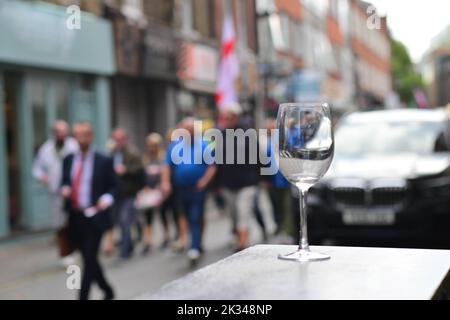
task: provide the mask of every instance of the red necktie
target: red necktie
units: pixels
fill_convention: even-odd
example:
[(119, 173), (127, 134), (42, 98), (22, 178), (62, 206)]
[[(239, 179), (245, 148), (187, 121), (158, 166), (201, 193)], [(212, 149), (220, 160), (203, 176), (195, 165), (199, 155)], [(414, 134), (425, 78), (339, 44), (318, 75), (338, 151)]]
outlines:
[(82, 179), (84, 167), (84, 162), (85, 160), (83, 156), (82, 157), (81, 155), (79, 164), (73, 179), (72, 188), (72, 197), (71, 195), (72, 208), (77, 211), (78, 211), (82, 208), (80, 208), (79, 198)]

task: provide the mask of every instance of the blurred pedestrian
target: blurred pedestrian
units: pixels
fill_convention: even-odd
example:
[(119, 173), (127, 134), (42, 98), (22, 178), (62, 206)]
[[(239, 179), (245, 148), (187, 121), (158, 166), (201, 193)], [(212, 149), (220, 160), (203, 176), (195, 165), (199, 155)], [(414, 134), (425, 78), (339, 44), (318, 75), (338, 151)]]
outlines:
[(127, 133), (124, 129), (118, 128), (113, 131), (112, 135), (112, 139), (114, 143), (112, 155), (115, 171), (118, 178), (118, 193), (117, 200), (114, 206), (115, 213), (120, 229), (121, 238), (120, 239), (120, 250), (119, 255), (121, 259), (129, 259), (134, 250), (134, 246), (132, 236), (132, 227), (136, 221), (136, 217), (135, 202), (137, 193), (141, 190), (144, 185), (144, 173), (141, 156), (135, 147), (129, 142), (129, 138)]
[(262, 203), (261, 205), (263, 195), (266, 196), (266, 189), (262, 188), (263, 187), (258, 186), (257, 193), (256, 191), (254, 202), (254, 214), (262, 235), (263, 242), (267, 242), (269, 239), (269, 234), (264, 212), (266, 208), (263, 208)]
[(170, 232), (168, 219), (166, 210), (163, 211), (158, 208), (162, 205), (161, 188), (161, 178), (164, 162), (163, 140), (162, 136), (157, 133), (152, 133), (146, 138), (147, 151), (144, 157), (145, 179), (145, 194), (153, 202), (150, 207), (144, 210), (144, 214), (146, 219), (146, 225), (144, 228), (144, 246), (142, 254), (146, 254), (149, 253), (153, 246), (152, 229), (155, 214), (160, 211), (163, 225), (164, 238), (162, 248), (166, 248), (169, 244), (170, 240)]
[[(291, 217), (285, 214), (291, 212), (291, 203), (292, 197), (290, 184), (277, 167), (277, 171), (273, 176), (268, 177), (266, 186), (269, 191), (270, 197), (274, 211), (274, 216), (276, 227), (275, 235), (279, 236), (282, 235), (287, 235), (291, 234), (290, 226), (292, 226), (292, 221), (287, 220)], [(268, 119), (266, 128), (268, 133), (267, 150), (267, 154), (270, 158), (272, 162), (276, 162), (274, 151), (275, 153), (273, 142), (271, 138), (271, 132), (276, 129), (276, 119)]]
[[(185, 215), (183, 215), (177, 203), (177, 199), (176, 190), (172, 188), (172, 192), (168, 196), (166, 195), (164, 199), (163, 203), (161, 207), (161, 216), (167, 216), (169, 212), (171, 212), (176, 226), (176, 231), (175, 242), (171, 248), (177, 252), (182, 252), (186, 250), (188, 245), (188, 223), (186, 219)], [(167, 150), (172, 143), (171, 138), (174, 131), (173, 129), (169, 129), (166, 134), (166, 139)], [(171, 185), (175, 184), (174, 183), (173, 174), (171, 177)], [(166, 160), (167, 153), (164, 158)]]
[[(187, 118), (182, 123), (181, 127), (188, 136), (171, 144), (166, 155), (166, 164), (163, 171), (162, 182), (162, 189), (167, 196), (174, 188), (176, 196), (176, 201), (186, 215), (188, 220), (191, 237), (190, 249), (188, 252), (188, 258), (193, 266), (197, 263), (203, 251), (202, 244), (202, 238), (204, 210), (206, 194), (206, 190), (216, 173), (216, 166), (206, 163), (203, 156), (208, 144), (200, 138), (196, 138), (194, 134), (195, 122), (194, 118)], [(173, 180), (173, 186), (170, 184)]]
[(303, 122), (301, 126), (301, 130), (303, 137), (303, 141), (310, 141), (316, 134), (319, 128), (319, 122), (315, 119), (315, 115), (314, 114), (310, 112), (306, 112), (304, 119), (304, 124)]
[(111, 221), (110, 210), (114, 202), (117, 191), (117, 181), (112, 158), (97, 152), (92, 144), (94, 139), (94, 133), (92, 127), (89, 123), (79, 123), (74, 126), (74, 135), (79, 145), (79, 151), (66, 157), (63, 163), (62, 194), (65, 200), (65, 208), (69, 215), (69, 231), (72, 241), (81, 252), (84, 266), (79, 296), (80, 300), (88, 300), (91, 283), (96, 282), (103, 291), (105, 300), (110, 300), (114, 298), (113, 290), (105, 278), (102, 268), (98, 260), (98, 253), (103, 234), (110, 228)]
[[(224, 160), (232, 157), (233, 162), (223, 161), (226, 163), (218, 165), (218, 184), (223, 190), (223, 194), (230, 212), (237, 235), (237, 251), (247, 248), (249, 244), (249, 231), (251, 219), (254, 217), (255, 209), (255, 200), (257, 196), (260, 172), (260, 165), (251, 163), (250, 158), (258, 155), (250, 155), (251, 145), (253, 142), (258, 148), (258, 142), (247, 138), (238, 142), (236, 137), (234, 142), (226, 141), (226, 135), (223, 129), (224, 142), (222, 147), (218, 147), (217, 152), (222, 152)], [(245, 131), (250, 128), (243, 127), (239, 119), (242, 113), (242, 108), (238, 105), (234, 105), (225, 109), (222, 119), (226, 129), (236, 130), (241, 129)], [(238, 157), (245, 154), (245, 160), (244, 164), (239, 164)], [(229, 149), (232, 145), (234, 150)]]
[(59, 120), (54, 123), (52, 132), (54, 136), (43, 144), (40, 148), (34, 162), (32, 171), (34, 178), (38, 180), (44, 186), (49, 190), (50, 208), (52, 212), (53, 226), (56, 230), (56, 238), (59, 252), (60, 262), (64, 268), (75, 263), (75, 258), (73, 254), (73, 249), (68, 237), (68, 222), (67, 215), (63, 209), (63, 200), (60, 193), (60, 188), (62, 173), (62, 161), (68, 155), (77, 151), (78, 147), (76, 140), (69, 136), (69, 126), (65, 121)]

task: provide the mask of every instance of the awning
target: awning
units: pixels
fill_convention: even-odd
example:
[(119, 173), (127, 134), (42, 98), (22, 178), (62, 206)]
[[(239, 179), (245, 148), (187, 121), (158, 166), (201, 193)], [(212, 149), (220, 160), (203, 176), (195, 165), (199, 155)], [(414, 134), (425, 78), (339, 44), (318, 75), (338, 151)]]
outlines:
[(26, 2), (10, 0), (1, 0), (0, 5), (0, 63), (4, 63), (77, 72), (111, 75), (115, 73), (115, 66), (113, 36), (111, 22), (86, 12), (81, 12), (81, 29), (70, 30), (66, 25), (72, 14), (67, 12), (65, 7), (41, 2)]

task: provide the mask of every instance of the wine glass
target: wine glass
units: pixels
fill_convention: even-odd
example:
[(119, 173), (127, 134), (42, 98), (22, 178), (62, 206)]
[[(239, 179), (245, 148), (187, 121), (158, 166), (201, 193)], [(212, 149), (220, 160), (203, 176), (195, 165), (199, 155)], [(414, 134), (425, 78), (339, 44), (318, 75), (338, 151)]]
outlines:
[(299, 189), (300, 211), (300, 242), (298, 251), (287, 255), (280, 255), (278, 259), (304, 262), (328, 260), (331, 256), (311, 251), (308, 242), (306, 200), (309, 189), (319, 181), (326, 173), (330, 167), (334, 154), (334, 138), (329, 104), (316, 102), (318, 103), (292, 103), (282, 104), (279, 109), (277, 121), (278, 135), (274, 142), (274, 147), (276, 151), (276, 160), (282, 173), (290, 183), (294, 184)]

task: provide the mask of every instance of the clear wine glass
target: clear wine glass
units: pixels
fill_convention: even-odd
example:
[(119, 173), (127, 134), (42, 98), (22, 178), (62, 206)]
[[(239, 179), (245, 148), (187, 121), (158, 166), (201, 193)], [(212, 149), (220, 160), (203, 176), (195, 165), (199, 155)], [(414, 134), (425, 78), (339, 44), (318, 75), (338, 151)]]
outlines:
[(300, 242), (298, 251), (287, 255), (280, 255), (278, 259), (304, 262), (328, 260), (331, 256), (311, 251), (308, 243), (307, 224), (307, 213), (306, 200), (309, 189), (319, 181), (327, 172), (332, 162), (334, 154), (334, 139), (330, 108), (327, 103), (292, 103), (282, 104), (279, 109), (277, 122), (278, 136), (274, 142), (276, 152), (276, 160), (282, 173), (290, 183), (294, 184), (299, 189), (300, 211)]

